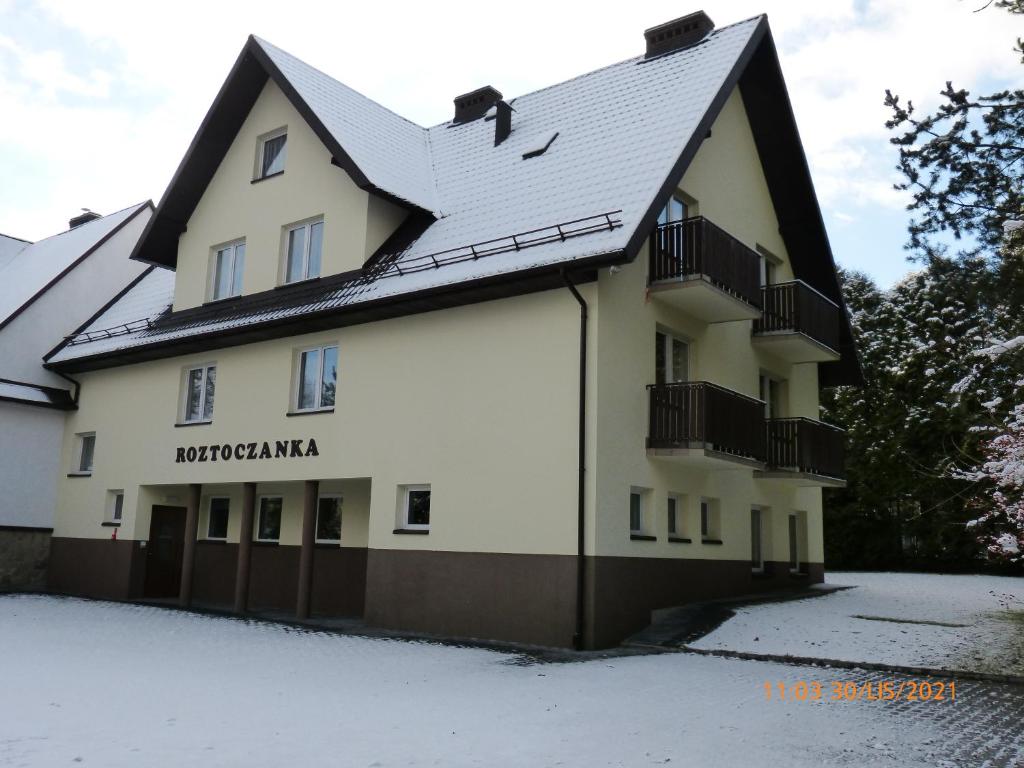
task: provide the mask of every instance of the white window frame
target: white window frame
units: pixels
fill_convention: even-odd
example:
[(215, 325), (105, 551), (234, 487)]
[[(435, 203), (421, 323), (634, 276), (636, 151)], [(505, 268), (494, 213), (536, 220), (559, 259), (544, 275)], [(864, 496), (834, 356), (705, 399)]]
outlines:
[[(119, 525), (123, 522), (124, 504), (124, 489), (109, 489), (107, 492), (107, 501), (104, 521), (112, 524)], [(118, 497), (121, 501), (120, 510), (118, 510)]]
[(760, 559), (756, 564), (753, 559), (753, 525), (751, 525), (751, 531), (752, 535), (751, 544), (751, 571), (756, 574), (761, 574), (765, 572), (765, 548), (766, 544), (765, 531), (765, 525), (768, 508), (758, 505), (752, 505), (750, 508), (751, 522), (755, 512), (757, 513), (758, 529), (757, 533), (758, 537), (758, 552)]
[[(767, 371), (762, 370), (759, 375), (759, 395), (764, 405), (765, 419), (771, 419), (782, 418), (783, 404), (783, 387), (785, 380)], [(777, 409), (773, 407), (771, 400), (771, 394), (772, 385), (774, 385), (777, 398)]]
[[(694, 216), (690, 209), (693, 204), (683, 195), (678, 192), (674, 192), (659, 213), (657, 221), (657, 224), (661, 225), (683, 221)], [(680, 204), (683, 209), (683, 219), (669, 219), (669, 213), (670, 207), (673, 202)]]
[[(685, 524), (685, 495), (673, 492), (669, 492), (666, 497), (666, 528), (668, 535), (676, 538), (685, 537), (687, 527)], [(674, 521), (673, 517), (670, 513), (670, 507), (674, 501)], [(674, 529), (670, 526), (674, 522)]]
[[(293, 367), (293, 391), (291, 403), (293, 413), (309, 413), (321, 411), (333, 411), (337, 403), (339, 376), (336, 371), (335, 388), (335, 404), (322, 406), (324, 353), (328, 349), (335, 349), (340, 369), (340, 351), (338, 342), (332, 342), (321, 345), (301, 348), (296, 351)], [(317, 375), (317, 385), (315, 401), (315, 405), (310, 407), (301, 407), (300, 402), (302, 382), (302, 361), (304, 355), (315, 351), (320, 351)]]
[(342, 510), (341, 515), (341, 524), (343, 527), (344, 521), (344, 514), (343, 510), (344, 498), (343, 494), (339, 493), (319, 493), (317, 500), (317, 507), (314, 525), (315, 543), (320, 544), (340, 545), (342, 538), (342, 533), (340, 529), (338, 539), (322, 539), (315, 535), (319, 529), (320, 501), (324, 499), (337, 499), (341, 501)]
[[(656, 342), (659, 334), (664, 337), (664, 345), (663, 352), (665, 359), (665, 384), (679, 383), (692, 380), (693, 342), (687, 337), (662, 326), (658, 325), (655, 330)], [(678, 341), (686, 347), (685, 378), (678, 381), (670, 377), (674, 376), (673, 363), (673, 341)], [(655, 382), (657, 382), (657, 356), (655, 362)]]
[(208, 497), (206, 508), (206, 529), (204, 539), (212, 541), (227, 541), (227, 528), (223, 537), (210, 536), (210, 529), (212, 521), (212, 508), (214, 500), (226, 500), (228, 503), (228, 526), (230, 526), (230, 519), (231, 497), (227, 495), (219, 494)]
[(409, 504), (410, 492), (425, 491), (430, 493), (431, 497), (431, 519), (433, 519), (433, 513), (432, 488), (430, 484), (412, 484), (400, 486), (400, 491), (398, 525), (397, 528), (405, 530), (420, 530), (429, 531), (432, 524), (414, 524), (409, 521)]
[[(287, 162), (287, 150), (288, 144), (287, 140), (288, 130), (286, 125), (261, 135), (257, 139), (257, 145), (253, 179), (257, 181), (273, 177), (283, 173)], [(285, 144), (283, 149), (282, 170), (264, 175), (263, 170), (263, 164), (265, 148), (267, 143), (282, 136), (285, 136)]]
[[(319, 278), (323, 271), (323, 235), (325, 230), (323, 215), (300, 222), (291, 224), (285, 227), (283, 232), (280, 274), (279, 285), (292, 285), (309, 280)], [(292, 232), (299, 230), (305, 230), (302, 258), (302, 276), (294, 280), (289, 280), (288, 267), (290, 237)], [(309, 274), (309, 261), (312, 238), (312, 227), (317, 224), (321, 225), (321, 241), (320, 268), (318, 273), (314, 275)]]
[[(208, 424), (213, 422), (213, 410), (215, 406), (215, 401), (211, 406), (211, 414), (209, 418), (203, 418), (203, 412), (205, 403), (209, 369), (217, 369), (216, 361), (189, 366), (183, 369), (183, 374), (179, 407), (179, 424)], [(189, 390), (190, 374), (196, 370), (202, 370), (203, 374), (200, 392), (200, 412), (198, 419), (188, 419)]]
[[(88, 476), (92, 475), (95, 463), (96, 431), (76, 433), (75, 438), (73, 469), (69, 474), (74, 475)], [(82, 465), (85, 443), (88, 438), (92, 438), (92, 462), (88, 468), (84, 468)]]
[[(284, 496), (281, 494), (267, 494), (258, 496), (256, 503), (256, 508), (255, 512), (256, 516), (253, 535), (256, 542), (275, 543), (280, 543), (281, 537), (281, 528), (283, 527), (285, 506), (284, 505)], [(278, 537), (275, 539), (265, 539), (260, 537), (260, 516), (262, 513), (262, 505), (264, 499), (279, 499), (281, 502), (281, 516), (279, 523)]]
[[(221, 301), (238, 297), (242, 294), (244, 275), (244, 262), (247, 254), (242, 253), (242, 272), (239, 280), (238, 291), (235, 293), (236, 272), (238, 268), (238, 247), (245, 249), (247, 240), (244, 237), (211, 247), (207, 295), (207, 302)], [(219, 253), (231, 249), (231, 270), (228, 293), (223, 296), (216, 295), (217, 287), (217, 263)]]
[[(770, 285), (776, 284), (777, 280), (777, 272), (782, 260), (760, 244), (756, 244), (756, 250), (759, 256), (759, 277), (762, 287)], [(769, 278), (769, 272), (771, 272), (770, 279)]]

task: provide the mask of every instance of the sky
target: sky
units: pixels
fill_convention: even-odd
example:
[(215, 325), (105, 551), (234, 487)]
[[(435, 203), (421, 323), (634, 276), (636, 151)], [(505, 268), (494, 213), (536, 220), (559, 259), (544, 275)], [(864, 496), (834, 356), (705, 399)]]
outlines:
[[(60, 231), (84, 207), (106, 214), (150, 198), (157, 203), (249, 33), (261, 36), (422, 126), (450, 120), (455, 96), (490, 83), (510, 98), (643, 52), (642, 30), (700, 8), (673, 0), (646, 0), (615, 4), (519, 0), (515, 3), (433, 2), (222, 2), (127, 3), (104, 0), (0, 0), (0, 232), (33, 241)], [(703, 8), (719, 26), (767, 12), (836, 259), (842, 266), (864, 270), (887, 287), (913, 267), (906, 261), (906, 195), (895, 190), (897, 150), (889, 144), (883, 93), (887, 87), (927, 112), (947, 80), (978, 93), (1020, 86), (1023, 69), (1012, 45), (1024, 32), (1024, 19), (993, 9), (977, 12), (986, 0), (703, 0)]]

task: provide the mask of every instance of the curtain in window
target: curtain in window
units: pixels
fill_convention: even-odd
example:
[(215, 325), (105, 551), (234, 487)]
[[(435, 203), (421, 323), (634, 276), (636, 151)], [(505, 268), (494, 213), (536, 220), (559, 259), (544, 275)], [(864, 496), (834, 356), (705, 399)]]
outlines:
[(284, 170), (284, 152), (287, 136), (283, 135), (264, 141), (261, 178)]

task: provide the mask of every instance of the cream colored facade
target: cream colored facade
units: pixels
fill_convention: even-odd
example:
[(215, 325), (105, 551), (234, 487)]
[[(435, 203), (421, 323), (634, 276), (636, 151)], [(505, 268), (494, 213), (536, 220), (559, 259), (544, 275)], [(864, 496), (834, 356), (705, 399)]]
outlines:
[[(231, 498), (227, 542), (238, 543), (243, 482), (258, 482), (257, 494), (284, 496), (280, 545), (299, 546), (302, 536), (303, 480), (320, 480), (320, 492), (344, 495), (341, 547), (366, 550), (576, 556), (579, 306), (567, 289), (557, 289), (319, 332), (82, 373), (80, 407), (66, 421), (54, 536), (66, 539), (103, 539), (111, 536), (107, 511), (111, 492), (124, 491), (124, 516), (116, 537), (135, 542), (148, 540), (153, 505), (184, 505), (190, 484), (202, 484), (198, 536), (204, 537), (210, 496)], [(590, 308), (584, 553), (593, 557), (716, 561), (750, 562), (750, 507), (765, 509), (764, 560), (789, 560), (788, 516), (799, 515), (801, 562), (822, 563), (821, 490), (758, 477), (749, 465), (690, 464), (647, 454), (647, 385), (653, 384), (655, 331), (670, 331), (690, 343), (689, 378), (718, 384), (755, 398), (762, 372), (784, 380), (782, 414), (818, 418), (817, 364), (789, 365), (752, 345), (750, 319), (709, 325), (647, 294), (648, 265), (646, 247), (634, 261), (579, 287)], [(242, 294), (266, 291), (280, 284), (286, 226), (317, 217), (324, 218), (323, 276), (357, 269), (400, 224), (405, 212), (357, 187), (343, 170), (331, 164), (324, 146), (275, 84), (268, 82), (208, 186), (179, 241), (174, 310), (197, 307), (208, 300), (214, 248), (244, 238), (247, 247)], [(753, 248), (759, 246), (779, 258), (779, 280), (793, 277), (740, 95), (734, 91), (679, 186), (692, 208)], [(297, 351), (329, 343), (339, 349), (336, 405), (332, 412), (292, 415)], [(292, 458), (176, 462), (178, 448), (315, 439), (319, 455)], [(184, 370), (198, 364), (217, 365), (216, 393), (212, 423), (181, 427)], [(396, 533), (402, 487), (421, 484), (431, 486), (430, 534), (412, 536)], [(285, 126), (289, 134), (284, 174), (252, 183), (259, 136)], [(90, 476), (72, 476), (80, 433), (96, 433), (95, 466)], [(629, 533), (629, 495), (632, 488), (644, 492), (644, 532), (657, 540), (635, 540)], [(717, 545), (700, 542), (700, 499), (711, 500), (718, 515)], [(665, 509), (669, 493), (681, 500), (678, 542), (669, 541)]]

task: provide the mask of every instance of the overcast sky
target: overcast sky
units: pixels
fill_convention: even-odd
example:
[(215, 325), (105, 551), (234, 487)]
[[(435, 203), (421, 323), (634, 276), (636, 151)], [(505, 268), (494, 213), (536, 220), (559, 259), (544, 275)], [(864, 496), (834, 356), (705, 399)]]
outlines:
[[(653, 0), (612, 4), (519, 0), (513, 3), (465, 2), (218, 2), (145, 3), (0, 0), (0, 233), (36, 240), (65, 228), (67, 219), (85, 206), (105, 214), (149, 198), (158, 201), (249, 32), (265, 38), (412, 120), (428, 126), (451, 118), (453, 97), (489, 82), (509, 98), (643, 52), (643, 29), (697, 9), (676, 0)], [(719, 26), (766, 11), (770, 20), (837, 261), (867, 271), (886, 286), (906, 272), (904, 199), (894, 191), (896, 152), (887, 142), (883, 96), (887, 87), (925, 107), (934, 105), (944, 81), (979, 91), (1020, 85), (1024, 69), (1011, 49), (1024, 21), (997, 10), (974, 13), (986, 0), (704, 0), (704, 8)]]

